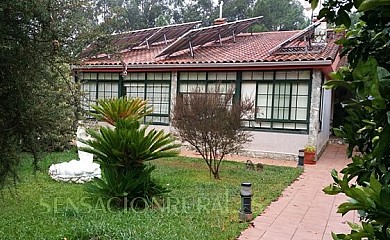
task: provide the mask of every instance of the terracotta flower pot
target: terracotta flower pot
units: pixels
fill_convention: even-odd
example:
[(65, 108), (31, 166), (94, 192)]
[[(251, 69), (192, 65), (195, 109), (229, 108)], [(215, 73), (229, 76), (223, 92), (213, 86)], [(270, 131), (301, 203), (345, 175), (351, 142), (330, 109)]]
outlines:
[(304, 152), (304, 164), (316, 164), (315, 157), (315, 152)]

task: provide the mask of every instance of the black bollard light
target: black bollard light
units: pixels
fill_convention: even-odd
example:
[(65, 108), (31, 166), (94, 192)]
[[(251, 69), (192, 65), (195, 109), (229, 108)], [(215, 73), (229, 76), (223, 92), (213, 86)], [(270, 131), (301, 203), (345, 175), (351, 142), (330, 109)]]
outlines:
[(239, 212), (239, 217), (241, 221), (251, 221), (253, 218), (251, 206), (251, 202), (253, 194), (252, 191), (251, 187), (251, 183), (241, 183), (241, 189), (240, 193), (241, 199), (241, 208)]
[(304, 149), (300, 149), (299, 151), (298, 158), (298, 162), (297, 167), (302, 167), (303, 169), (304, 165)]

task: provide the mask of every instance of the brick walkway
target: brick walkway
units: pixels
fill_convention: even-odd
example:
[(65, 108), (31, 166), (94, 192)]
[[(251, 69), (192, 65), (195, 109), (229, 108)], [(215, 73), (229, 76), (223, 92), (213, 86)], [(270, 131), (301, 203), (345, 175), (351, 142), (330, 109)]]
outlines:
[(253, 226), (244, 231), (237, 239), (244, 240), (332, 240), (331, 232), (340, 233), (346, 233), (350, 231), (347, 221), (352, 222), (358, 222), (358, 217), (354, 212), (346, 214), (344, 217), (337, 213), (337, 206), (347, 199), (344, 195), (329, 196), (322, 192), (323, 187), (328, 185), (332, 182), (330, 171), (334, 168), (338, 170), (342, 169), (349, 161), (346, 157), (345, 151), (346, 147), (342, 145), (334, 144), (330, 144), (327, 148), (319, 160), (316, 165), (305, 165), (305, 170), (298, 180), (284, 190), (281, 197), (277, 201), (272, 203), (262, 214), (253, 220)]

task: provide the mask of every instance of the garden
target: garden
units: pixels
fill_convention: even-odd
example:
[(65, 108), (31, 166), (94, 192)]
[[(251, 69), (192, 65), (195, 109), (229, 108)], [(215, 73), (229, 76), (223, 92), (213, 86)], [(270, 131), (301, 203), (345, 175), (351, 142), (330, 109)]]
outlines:
[(67, 152), (48, 154), (40, 163), (41, 171), (37, 172), (35, 176), (31, 174), (32, 169), (30, 157), (26, 155), (23, 159), (20, 171), (20, 182), (15, 189), (3, 190), (0, 205), (0, 233), (1, 239), (235, 239), (249, 224), (239, 222), (238, 213), (240, 206), (240, 183), (246, 181), (251, 182), (253, 187), (253, 207), (254, 215), (261, 213), (267, 205), (276, 200), (283, 190), (287, 186), (300, 174), (300, 170), (295, 168), (271, 166), (265, 166), (262, 172), (246, 170), (244, 163), (230, 162), (224, 162), (224, 168), (221, 174), (222, 180), (217, 181), (210, 177), (206, 166), (201, 159), (180, 157), (156, 160), (152, 163), (157, 167), (152, 176), (170, 191), (163, 196), (164, 202), (141, 209), (134, 209), (130, 208), (119, 210), (100, 200), (93, 200), (86, 194), (84, 185), (52, 181), (46, 171), (50, 164), (74, 159), (77, 155), (75, 149)]
[[(76, 140), (83, 143), (84, 147), (71, 149), (66, 151), (49, 153), (36, 166), (31, 165), (34, 155), (25, 153), (21, 159), (16, 189), (10, 186), (8, 191), (2, 190), (0, 235), (5, 239), (199, 239), (235, 239), (249, 224), (240, 222), (239, 213), (241, 203), (240, 184), (247, 181), (253, 184), (253, 212), (255, 216), (262, 212), (268, 204), (276, 200), (283, 190), (298, 177), (302, 170), (288, 167), (262, 166), (261, 172), (247, 168), (245, 163), (222, 161), (215, 153), (213, 159), (182, 157), (178, 155), (180, 146), (172, 134), (152, 129), (148, 129), (148, 125), (141, 125), (139, 121), (153, 110), (145, 101), (138, 98), (101, 99), (94, 107), (96, 118), (111, 125), (86, 130), (90, 138)], [(66, 162), (77, 158), (77, 151), (94, 155), (94, 162), (100, 165), (102, 175), (85, 184), (81, 184), (52, 180), (51, 164)], [(210, 141), (207, 148), (224, 155), (235, 148), (229, 148), (229, 144), (213, 145), (216, 141)], [(227, 113), (240, 114), (239, 111), (231, 111), (224, 107), (227, 119), (234, 119)], [(234, 147), (238, 147), (246, 139), (239, 138)], [(231, 131), (242, 131), (227, 125), (223, 125)], [(68, 173), (75, 169), (71, 167), (62, 172)], [(219, 143), (223, 141), (222, 134), (218, 135)], [(80, 160), (77, 164), (85, 164), (79, 154)], [(42, 169), (32, 174), (34, 168)], [(218, 171), (223, 164), (223, 171)], [(218, 167), (210, 168), (211, 164)]]
[[(105, 24), (99, 24), (107, 8), (130, 14), (133, 29), (156, 25), (151, 21), (139, 21), (141, 16), (116, 5), (92, 9), (90, 1), (31, 1), (13, 0), (0, 3), (1, 52), (0, 95), (2, 100), (0, 114), (0, 239), (226, 239), (234, 239), (248, 224), (239, 222), (237, 212), (239, 208), (239, 186), (242, 181), (253, 183), (253, 205), (254, 215), (258, 215), (268, 204), (279, 196), (282, 190), (300, 174), (299, 169), (265, 166), (262, 172), (246, 170), (243, 164), (223, 161), (223, 171), (219, 174), (220, 152), (204, 150), (205, 156), (201, 159), (191, 159), (180, 157), (160, 157), (152, 162), (138, 164), (139, 173), (146, 172), (146, 181), (152, 180), (150, 191), (156, 190), (154, 198), (128, 198), (129, 192), (116, 191), (120, 196), (108, 198), (104, 190), (97, 198), (99, 186), (56, 182), (48, 177), (47, 170), (51, 164), (76, 158), (76, 151), (67, 146), (75, 131), (77, 123), (81, 116), (80, 95), (67, 65), (79, 62), (78, 56), (84, 47), (115, 29), (120, 31), (129, 27), (121, 24), (123, 18), (120, 14), (114, 22), (112, 17), (105, 18)], [(389, 57), (390, 51), (389, 0), (329, 0), (325, 1), (307, 0), (315, 8), (323, 2), (319, 17), (324, 17), (340, 31), (345, 31), (345, 37), (337, 42), (343, 46), (342, 54), (349, 64), (332, 75), (326, 86), (330, 88), (345, 87), (353, 97), (342, 104), (349, 116), (345, 118), (345, 124), (334, 130), (335, 135), (346, 139), (349, 145), (348, 157), (357, 149), (361, 154), (352, 157), (352, 163), (341, 171), (342, 177), (336, 171), (332, 172), (334, 183), (323, 190), (328, 194), (345, 194), (351, 200), (340, 205), (338, 212), (342, 214), (355, 210), (359, 211), (361, 224), (351, 224), (351, 232), (347, 234), (333, 234), (333, 239), (390, 239), (390, 188), (390, 158), (390, 72)], [(107, 183), (108, 170), (102, 169), (103, 177), (100, 187)], [(123, 128), (131, 127), (138, 135), (140, 128), (136, 123), (131, 123)], [(117, 169), (126, 177), (122, 164), (109, 165)], [(41, 152), (63, 151), (48, 154), (40, 159)], [(184, 124), (179, 116), (177, 124)], [(197, 20), (200, 14), (192, 14)], [(295, 22), (286, 17), (289, 23)], [(205, 18), (214, 19), (205, 14)]]

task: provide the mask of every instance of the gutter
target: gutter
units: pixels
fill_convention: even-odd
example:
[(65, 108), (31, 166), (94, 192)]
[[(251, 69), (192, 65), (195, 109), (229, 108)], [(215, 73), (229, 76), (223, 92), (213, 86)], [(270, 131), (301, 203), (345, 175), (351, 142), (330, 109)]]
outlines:
[[(314, 66), (319, 67), (323, 67), (327, 66), (332, 65), (332, 60), (313, 60), (311, 61), (298, 61), (276, 62), (260, 62), (238, 63), (202, 63), (198, 64), (194, 63), (179, 64), (181, 63), (173, 64), (135, 64), (127, 65), (127, 70), (136, 69), (164, 69), (168, 68), (173, 69), (192, 68), (196, 69), (203, 68), (244, 68), (263, 67), (267, 68), (282, 67), (292, 66), (301, 67), (312, 67)], [(103, 69), (117, 69), (122, 70), (122, 64), (117, 64), (115, 65), (72, 65), (72, 69), (76, 70), (78, 69), (82, 70)]]

